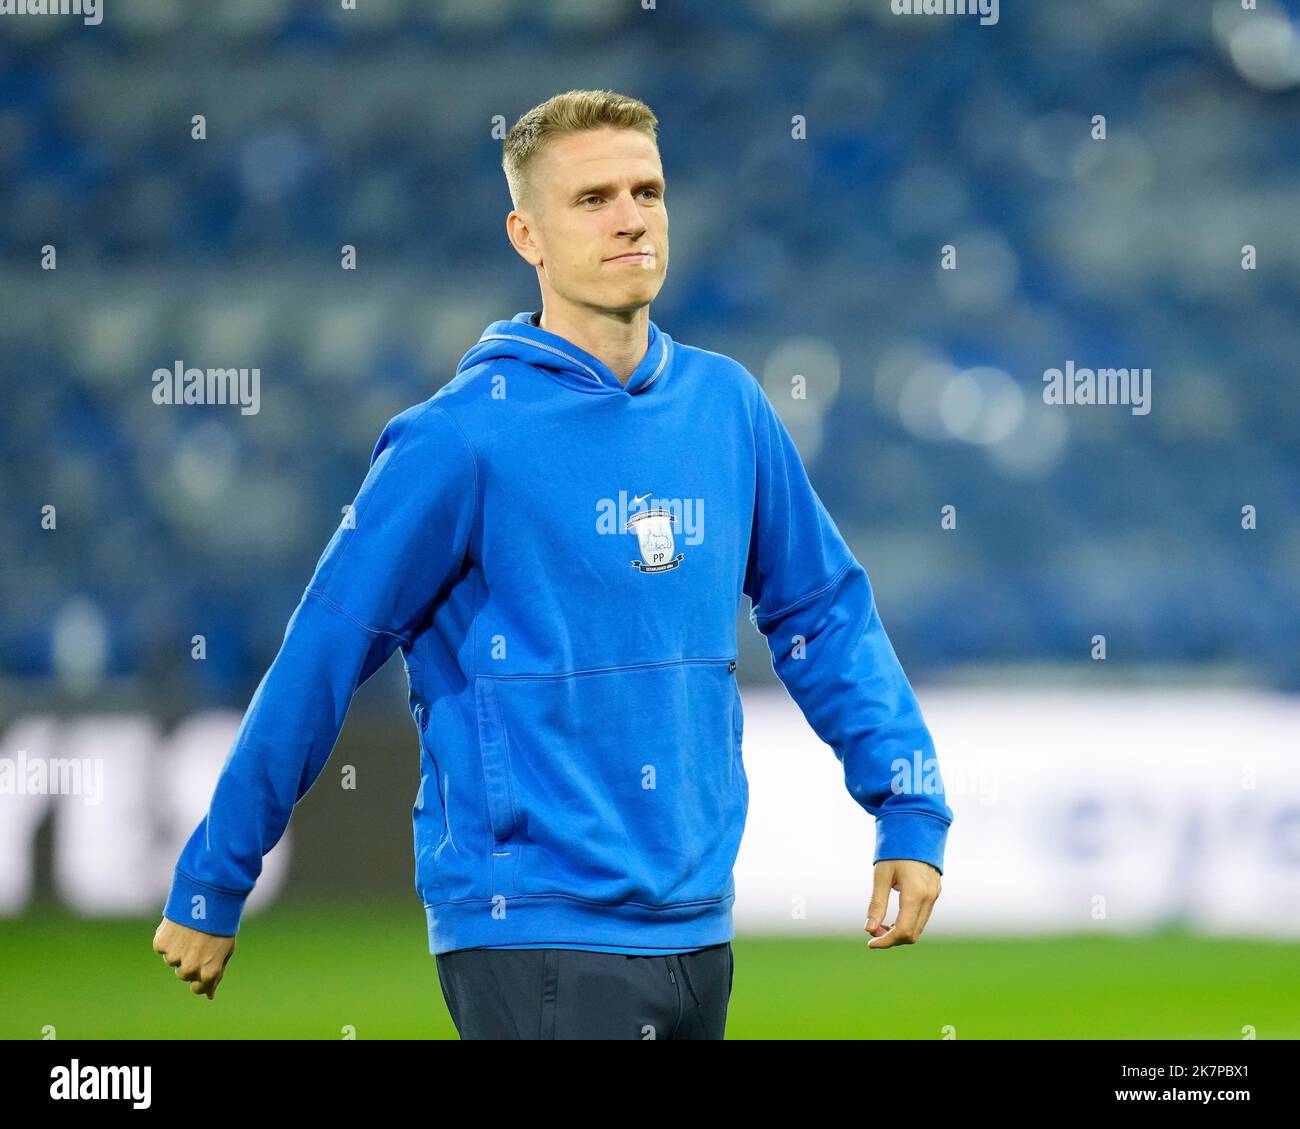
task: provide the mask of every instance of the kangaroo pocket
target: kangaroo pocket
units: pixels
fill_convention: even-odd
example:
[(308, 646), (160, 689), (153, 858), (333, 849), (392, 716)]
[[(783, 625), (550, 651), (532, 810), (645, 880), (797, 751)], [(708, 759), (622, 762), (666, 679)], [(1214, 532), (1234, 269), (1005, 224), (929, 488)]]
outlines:
[(732, 659), (683, 660), (553, 676), (478, 676), (475, 686), (487, 807), (491, 824), (494, 894), (561, 894), (596, 901), (665, 905), (720, 899), (734, 892), (732, 874), (747, 810), (747, 787), (740, 761), (740, 704)]

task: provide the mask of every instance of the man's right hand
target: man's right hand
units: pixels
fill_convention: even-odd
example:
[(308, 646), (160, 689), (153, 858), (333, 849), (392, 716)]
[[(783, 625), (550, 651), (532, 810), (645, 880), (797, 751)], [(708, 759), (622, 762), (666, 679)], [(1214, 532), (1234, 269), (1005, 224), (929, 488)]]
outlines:
[(176, 975), (180, 980), (191, 982), (191, 991), (197, 995), (206, 995), (211, 1001), (235, 946), (236, 936), (220, 936), (202, 932), (164, 918), (154, 935), (153, 950), (162, 955), (166, 963), (176, 969)]

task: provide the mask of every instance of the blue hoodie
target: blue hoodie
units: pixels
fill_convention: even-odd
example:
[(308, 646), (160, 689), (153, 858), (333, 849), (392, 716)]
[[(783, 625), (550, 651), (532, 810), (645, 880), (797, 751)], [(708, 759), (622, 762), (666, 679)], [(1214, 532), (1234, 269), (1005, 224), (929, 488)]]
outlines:
[(444, 388), (386, 423), (353, 506), (323, 551), (273, 662), (253, 696), (204, 818), (180, 854), (164, 916), (211, 934), (233, 935), (264, 860), (331, 754), (354, 693), (400, 647), (419, 739), (421, 782), (413, 807), (416, 876), (433, 954), (471, 947), (561, 947), (640, 954), (681, 952), (733, 939), (734, 867), (748, 810), (734, 619), (743, 592), (752, 598), (751, 620), (768, 639), (775, 673), (843, 766), (847, 791), (876, 821), (875, 859), (920, 859), (940, 869), (950, 821), (930, 735), (876, 610), (868, 578), (813, 490), (792, 439), (756, 379), (729, 357), (675, 343), (651, 321), (646, 354), (625, 384), (603, 361), (536, 325), (534, 313), (490, 324)]

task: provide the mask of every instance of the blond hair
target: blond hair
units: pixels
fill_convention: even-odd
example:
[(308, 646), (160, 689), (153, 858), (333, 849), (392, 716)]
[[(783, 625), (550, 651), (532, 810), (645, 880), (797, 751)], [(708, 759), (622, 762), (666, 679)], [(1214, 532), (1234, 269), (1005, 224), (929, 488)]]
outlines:
[(509, 131), (504, 141), (502, 162), (512, 201), (516, 209), (535, 204), (530, 172), (539, 155), (551, 140), (566, 135), (607, 126), (639, 130), (657, 144), (657, 118), (647, 105), (637, 99), (607, 90), (572, 90), (556, 95), (529, 110), (519, 118)]

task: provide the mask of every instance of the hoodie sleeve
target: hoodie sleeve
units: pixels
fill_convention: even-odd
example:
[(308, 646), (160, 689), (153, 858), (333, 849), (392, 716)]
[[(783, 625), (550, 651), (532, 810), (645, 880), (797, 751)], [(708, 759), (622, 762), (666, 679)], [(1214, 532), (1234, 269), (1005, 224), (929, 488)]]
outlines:
[(946, 804), (931, 738), (916, 699), (878, 615), (869, 580), (812, 487), (793, 441), (762, 388), (758, 385), (755, 427), (757, 471), (755, 508), (744, 590), (754, 603), (749, 618), (767, 639), (775, 671), (813, 729), (842, 763), (849, 795), (876, 819), (875, 863), (883, 859), (914, 859), (928, 862), (942, 873), (946, 835), (954, 814)]
[(293, 808), (317, 779), (336, 743), (353, 695), (412, 634), (444, 589), (463, 570), (476, 513), (477, 477), (475, 460), (461, 429), (442, 407), (427, 401), (391, 418), (380, 435), (359, 493), (320, 557), (313, 575), (287, 625), (282, 645), (256, 690), (219, 776), (208, 812), (186, 844), (176, 865), (164, 917), (209, 934), (235, 935), (246, 898), (261, 872), (264, 857), (283, 836)]

